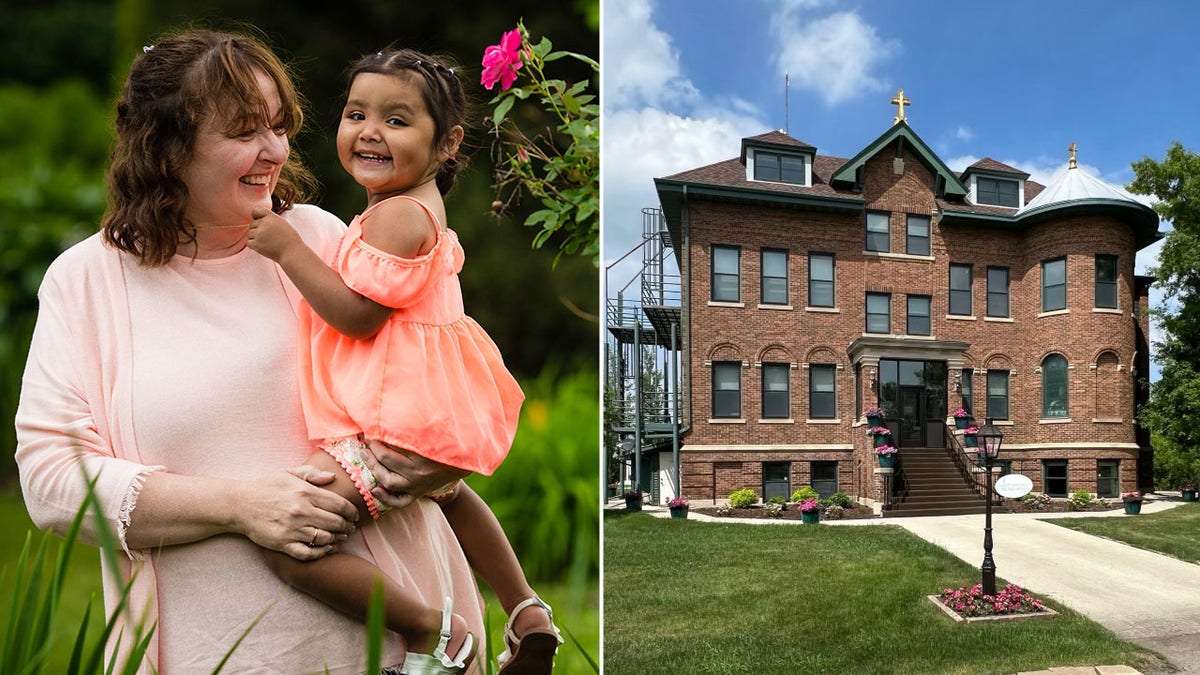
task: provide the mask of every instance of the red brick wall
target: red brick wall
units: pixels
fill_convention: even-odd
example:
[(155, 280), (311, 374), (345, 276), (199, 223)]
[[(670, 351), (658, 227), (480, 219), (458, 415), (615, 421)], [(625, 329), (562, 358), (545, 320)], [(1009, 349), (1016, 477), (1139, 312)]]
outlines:
[[(1122, 483), (1134, 484), (1136, 449), (1100, 450), (1112, 444), (1134, 444), (1132, 360), (1134, 356), (1134, 243), (1130, 227), (1106, 216), (1078, 216), (1049, 221), (1018, 231), (941, 224), (935, 217), (931, 226), (931, 260), (864, 254), (865, 216), (691, 200), (689, 204), (690, 314), (688, 318), (691, 427), (684, 441), (684, 493), (706, 498), (716, 475), (718, 499), (740, 486), (761, 489), (761, 461), (839, 459), (846, 483), (859, 486), (870, 480), (870, 444), (855, 423), (854, 369), (846, 348), (865, 333), (865, 292), (892, 293), (892, 334), (905, 333), (906, 293), (932, 296), (932, 338), (970, 343), (963, 366), (976, 368), (972, 387), (980, 417), (985, 407), (987, 367), (1010, 369), (1010, 426), (1004, 426), (1006, 458), (1030, 462), (1027, 473), (1039, 486), (1041, 457), (1071, 458), (1071, 482), (1095, 486), (1095, 457), (1123, 458)], [(867, 210), (891, 210), (891, 251), (905, 251), (906, 214), (931, 215), (935, 209), (932, 175), (916, 156), (906, 151), (904, 176), (893, 175), (894, 148), (887, 148), (865, 166), (863, 192)], [(1041, 424), (1041, 360), (1050, 353), (1064, 354), (1069, 364), (1069, 423)], [(792, 424), (761, 423), (761, 362), (764, 361), (797, 363), (790, 373)], [(737, 423), (711, 423), (712, 361), (741, 361), (741, 416)], [(711, 245), (740, 246), (740, 307), (711, 306)], [(836, 363), (837, 424), (808, 424), (808, 363)], [(805, 311), (809, 252), (833, 253), (836, 257), (836, 313)], [(760, 308), (762, 248), (787, 249), (790, 310)], [(1069, 312), (1039, 317), (1042, 260), (1067, 257)], [(1118, 255), (1118, 313), (1094, 312), (1094, 255)], [(948, 319), (948, 269), (951, 262), (973, 264), (972, 320)], [(1010, 322), (986, 321), (986, 270), (991, 265), (1010, 268)], [(790, 446), (853, 443), (857, 451), (802, 450), (761, 452), (754, 446)], [(715, 453), (700, 450), (709, 445), (748, 446), (747, 452)], [(1041, 444), (1087, 443), (1090, 447), (1034, 449)], [(741, 461), (739, 470), (713, 470), (714, 462)], [(864, 385), (864, 405), (875, 404), (874, 395)], [(1098, 418), (1120, 418), (1121, 422), (1092, 422)], [(948, 408), (958, 407), (952, 392)]]

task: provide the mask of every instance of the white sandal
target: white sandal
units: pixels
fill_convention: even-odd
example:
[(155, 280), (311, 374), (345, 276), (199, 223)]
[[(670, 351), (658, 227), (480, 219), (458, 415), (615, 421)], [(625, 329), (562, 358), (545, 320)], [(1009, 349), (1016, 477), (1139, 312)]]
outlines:
[[(564, 642), (558, 628), (554, 623), (552, 608), (539, 598), (535, 596), (523, 600), (514, 607), (504, 628), (504, 641), (506, 650), (498, 656), (499, 672), (508, 675), (548, 675), (552, 671), (554, 659), (558, 646)], [(539, 606), (546, 611), (550, 621), (550, 628), (538, 627), (532, 628), (519, 638), (513, 630), (512, 626), (520, 612), (531, 606)]]
[(453, 607), (452, 597), (445, 597), (439, 641), (432, 654), (410, 652), (406, 655), (401, 671), (402, 675), (454, 675), (465, 672), (475, 655), (475, 640), (473, 634), (468, 632), (462, 646), (452, 658), (445, 653), (451, 636), (450, 626)]

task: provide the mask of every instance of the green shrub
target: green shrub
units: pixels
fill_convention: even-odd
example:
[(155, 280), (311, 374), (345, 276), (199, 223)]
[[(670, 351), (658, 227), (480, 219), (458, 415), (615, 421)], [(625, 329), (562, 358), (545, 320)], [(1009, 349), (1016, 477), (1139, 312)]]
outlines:
[(781, 504), (773, 501), (767, 503), (765, 506), (766, 515), (771, 518), (780, 518), (785, 506)]
[(779, 496), (775, 496), (766, 501), (769, 504), (775, 504), (780, 506), (782, 510), (786, 510), (786, 506), (787, 502), (786, 498)]
[(756, 492), (751, 488), (743, 488), (732, 492), (728, 496), (730, 505), (736, 508), (747, 508), (758, 502), (759, 498)]
[(562, 374), (548, 367), (537, 379), (520, 381), (526, 397), (510, 454), (492, 476), (471, 476), (466, 481), (489, 505), (504, 528), (525, 571), (532, 580), (563, 580), (580, 593), (580, 599), (593, 582), (599, 570), (599, 548), (596, 533), (600, 503), (597, 473), (599, 413), (597, 403), (598, 375), (594, 370)]
[(830, 505), (838, 506), (844, 509), (852, 507), (854, 502), (849, 496), (841, 492), (834, 492), (828, 499)]
[(1080, 489), (1073, 493), (1068, 502), (1068, 508), (1071, 510), (1084, 510), (1095, 501), (1095, 497), (1092, 493), (1085, 489)]
[(794, 491), (791, 495), (790, 501), (795, 502), (800, 502), (806, 499), (819, 499), (819, 495), (815, 489), (810, 486), (804, 486)]
[(1029, 493), (1020, 499), (1023, 505), (1032, 509), (1041, 509), (1052, 502), (1050, 497), (1042, 493)]

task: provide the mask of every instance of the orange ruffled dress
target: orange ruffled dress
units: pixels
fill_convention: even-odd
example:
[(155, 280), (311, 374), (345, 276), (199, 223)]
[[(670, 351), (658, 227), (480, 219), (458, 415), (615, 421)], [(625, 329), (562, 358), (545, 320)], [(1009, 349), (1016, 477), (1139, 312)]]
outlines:
[(421, 205), (437, 231), (436, 243), (428, 253), (416, 258), (402, 258), (377, 249), (361, 239), (377, 203), (354, 218), (341, 242), (332, 265), (351, 289), (395, 311), (376, 335), (364, 341), (347, 337), (323, 321), (305, 302), (301, 310), (301, 335), (310, 335), (310, 349), (300, 349), (301, 396), (310, 439), (321, 441), (360, 434), (412, 451), (426, 458), (489, 476), (506, 456), (514, 436), (524, 395), (505, 366), (498, 348), (478, 323), (465, 314), (458, 276), (465, 254), (454, 231), (441, 226), (433, 212), (417, 199), (401, 195), (388, 199), (407, 199)]

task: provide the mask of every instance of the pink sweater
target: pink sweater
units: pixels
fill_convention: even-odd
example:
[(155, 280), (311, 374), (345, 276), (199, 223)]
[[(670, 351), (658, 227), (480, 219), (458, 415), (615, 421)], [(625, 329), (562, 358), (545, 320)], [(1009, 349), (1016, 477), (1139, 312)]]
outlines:
[[(17, 459), (26, 506), (37, 526), (64, 533), (87, 492), (84, 473), (98, 477), (96, 495), (105, 521), (127, 553), (103, 573), (106, 609), (113, 611), (121, 585), (138, 568), (124, 631), (143, 620), (160, 622), (148, 658), (161, 673), (208, 672), (263, 610), (271, 606), (226, 667), (227, 672), (289, 673), (361, 671), (364, 640), (362, 625), (298, 592), (288, 590), (267, 570), (254, 543), (233, 533), (150, 551), (128, 550), (124, 535), (146, 474), (157, 471), (245, 480), (303, 463), (313, 449), (305, 437), (296, 376), (298, 292), (274, 264), (248, 249), (222, 259), (194, 260), (179, 256), (162, 268), (144, 268), (103, 244), (97, 234), (66, 251), (51, 265), (38, 295), (41, 304), (23, 384), (17, 419)], [(479, 603), (469, 568), (440, 510), (426, 499), (361, 529), (342, 549), (377, 563), (391, 576), (420, 590), (435, 607), (444, 591), (454, 594), (457, 610), (471, 615)], [(285, 216), (324, 259), (329, 260), (345, 227), (336, 217), (313, 206), (298, 206)], [(402, 660), (403, 645), (395, 635), (385, 646), (385, 664)], [(97, 528), (90, 520), (85, 523), (82, 540), (95, 544)], [(403, 561), (382, 543), (386, 538), (403, 549)]]

